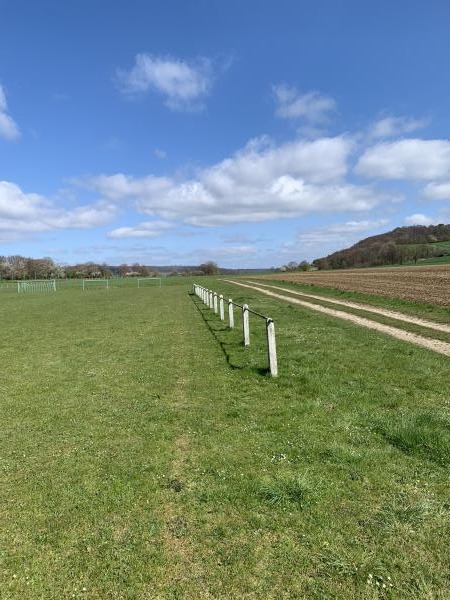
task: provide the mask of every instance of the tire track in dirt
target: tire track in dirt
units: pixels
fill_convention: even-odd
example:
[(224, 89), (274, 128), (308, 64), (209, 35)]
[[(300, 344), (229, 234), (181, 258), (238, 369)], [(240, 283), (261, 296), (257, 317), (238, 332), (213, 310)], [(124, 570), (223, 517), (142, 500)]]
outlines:
[(257, 286), (229, 280), (225, 280), (232, 284), (258, 291), (268, 296), (302, 306), (308, 309), (351, 322), (356, 324), (391, 336), (397, 339), (411, 343), (450, 357), (450, 343), (430, 338), (423, 337), (392, 326), (385, 325), (375, 321), (359, 316), (298, 299), (291, 296), (285, 296)]
[[(324, 296), (320, 296), (297, 291), (279, 286), (265, 284), (258, 282), (257, 285), (282, 291), (307, 298), (318, 300), (355, 309), (382, 315), (392, 319), (398, 320), (446, 333), (450, 333), (450, 325), (440, 323), (404, 314), (400, 312), (355, 302), (338, 300)], [(245, 283), (254, 284), (254, 282), (248, 281)]]
[(277, 280), (281, 282), (304, 283), (308, 283), (320, 287), (332, 288), (338, 290), (380, 295), (385, 297), (423, 302), (450, 308), (450, 264), (445, 265), (437, 265), (401, 267), (387, 267), (328, 270), (278, 274), (273, 274), (251, 278), (261, 280)]

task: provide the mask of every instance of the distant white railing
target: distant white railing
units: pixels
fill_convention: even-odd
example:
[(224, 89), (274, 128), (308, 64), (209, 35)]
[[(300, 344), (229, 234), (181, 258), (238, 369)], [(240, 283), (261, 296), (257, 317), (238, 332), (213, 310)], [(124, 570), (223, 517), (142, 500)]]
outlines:
[(25, 280), (17, 281), (17, 289), (18, 293), (35, 292), (45, 292), (56, 291), (56, 282), (53, 278), (52, 280)]
[(90, 279), (83, 279), (82, 282), (82, 289), (85, 290), (89, 288), (96, 287), (102, 287), (108, 289), (109, 289), (109, 279), (97, 279), (94, 278)]
[[(228, 298), (228, 324), (230, 329), (234, 329), (235, 325), (234, 316), (234, 307), (240, 308), (242, 312), (242, 322), (243, 342), (246, 347), (250, 345), (250, 320), (249, 315), (252, 314), (265, 320), (266, 324), (268, 367), (271, 375), (275, 378), (278, 374), (276, 343), (274, 321), (270, 318), (250, 309), (247, 304), (241, 305)], [(205, 305), (219, 315), (221, 321), (225, 320), (224, 296), (194, 283), (193, 288), (194, 293), (203, 301)]]
[(161, 287), (161, 283), (162, 279), (159, 277), (146, 277), (142, 278), (138, 278), (137, 281), (137, 287), (139, 288), (150, 285), (156, 285), (157, 287)]

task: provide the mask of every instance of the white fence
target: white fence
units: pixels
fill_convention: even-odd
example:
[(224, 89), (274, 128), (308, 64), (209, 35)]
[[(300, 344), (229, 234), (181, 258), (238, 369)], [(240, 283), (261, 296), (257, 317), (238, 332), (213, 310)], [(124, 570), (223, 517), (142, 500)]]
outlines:
[(53, 278), (52, 280), (35, 280), (17, 281), (17, 289), (18, 293), (39, 292), (51, 292), (56, 291), (56, 282)]
[(82, 282), (82, 289), (85, 290), (91, 288), (99, 288), (97, 287), (109, 289), (109, 279), (83, 279)]
[(138, 278), (137, 281), (137, 287), (139, 288), (150, 285), (161, 287), (162, 278), (158, 277), (146, 277), (144, 278)]
[(276, 346), (275, 329), (274, 323), (272, 319), (250, 309), (247, 304), (240, 305), (231, 299), (225, 300), (222, 294), (218, 294), (197, 284), (193, 284), (193, 292), (203, 301), (206, 306), (214, 311), (214, 313), (219, 315), (221, 321), (225, 321), (225, 302), (228, 302), (228, 324), (230, 329), (234, 329), (235, 325), (234, 316), (234, 307), (238, 307), (242, 312), (242, 329), (244, 346), (250, 346), (250, 314), (254, 315), (265, 320), (266, 324), (268, 366), (271, 376), (276, 377), (278, 373)]

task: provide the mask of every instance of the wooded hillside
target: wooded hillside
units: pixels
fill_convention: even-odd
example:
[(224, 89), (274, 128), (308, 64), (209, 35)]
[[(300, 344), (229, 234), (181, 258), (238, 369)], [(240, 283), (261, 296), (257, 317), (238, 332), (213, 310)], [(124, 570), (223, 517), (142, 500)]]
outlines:
[(314, 260), (313, 265), (319, 269), (339, 269), (355, 267), (361, 267), (378, 266), (411, 262), (416, 262), (421, 259), (426, 258), (450, 255), (450, 246), (442, 243), (450, 241), (450, 225), (440, 224), (427, 226), (418, 225), (405, 227), (399, 227), (389, 232), (363, 239), (351, 247)]

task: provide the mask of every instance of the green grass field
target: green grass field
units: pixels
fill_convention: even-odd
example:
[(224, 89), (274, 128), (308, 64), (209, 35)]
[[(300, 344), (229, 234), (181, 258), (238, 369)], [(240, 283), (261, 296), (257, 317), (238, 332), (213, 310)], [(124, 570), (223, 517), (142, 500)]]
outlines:
[(420, 259), (417, 261), (417, 265), (435, 265), (446, 264), (450, 263), (450, 254), (443, 256)]
[(1, 337), (2, 498), (2, 599), (264, 598), (448, 598), (450, 588), (448, 542), (450, 530), (450, 391), (448, 358), (353, 325), (273, 300), (256, 292), (211, 279), (200, 282), (275, 319), (280, 377), (274, 379), (267, 375), (263, 323), (252, 318), (251, 348), (242, 348), (239, 326), (232, 332), (190, 292), (192, 281), (183, 278), (165, 280), (162, 287), (137, 288), (133, 285), (84, 291), (70, 286), (48, 294), (0, 293)]
[[(442, 256), (437, 256), (426, 258), (420, 258), (417, 262), (412, 264), (425, 265), (433, 265), (446, 264), (450, 263), (450, 241), (444, 241), (442, 242), (435, 242), (427, 244), (433, 252), (437, 250), (443, 250), (449, 252), (449, 254)], [(417, 247), (422, 248), (424, 244), (412, 244), (408, 247), (413, 248)]]
[(436, 242), (432, 244), (433, 246), (443, 248), (449, 250), (450, 250), (450, 241), (444, 241), (440, 242)]

